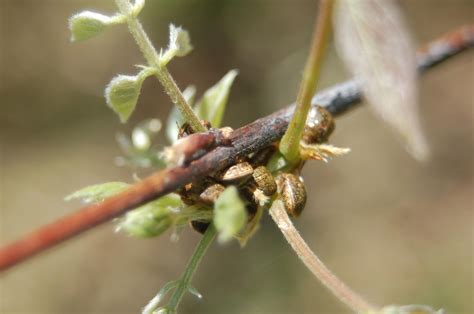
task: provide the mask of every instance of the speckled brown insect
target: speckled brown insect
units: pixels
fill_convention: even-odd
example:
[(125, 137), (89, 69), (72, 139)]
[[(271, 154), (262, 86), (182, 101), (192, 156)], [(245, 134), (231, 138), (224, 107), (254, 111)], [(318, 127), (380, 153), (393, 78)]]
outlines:
[(331, 113), (322, 107), (316, 106), (310, 110), (305, 128), (303, 133), (302, 140), (308, 144), (317, 144), (326, 142), (331, 134), (335, 128), (335, 124)]
[(271, 196), (276, 193), (277, 189), (277, 185), (276, 184), (275, 179), (268, 169), (264, 166), (260, 166), (256, 168), (255, 168), (252, 175), (258, 189), (260, 189), (263, 193), (263, 194), (267, 196)]
[(298, 217), (304, 209), (306, 203), (307, 197), (306, 189), (304, 185), (296, 175), (289, 173), (282, 173), (277, 176), (276, 180), (279, 188), (279, 192), (288, 214), (293, 217)]
[(221, 181), (228, 182), (237, 181), (249, 178), (252, 174), (254, 170), (252, 166), (248, 162), (244, 161), (236, 164), (217, 174), (216, 178)]
[(209, 186), (199, 195), (199, 200), (203, 203), (207, 205), (211, 205), (212, 206), (220, 195), (225, 189), (226, 188), (222, 185), (217, 183)]

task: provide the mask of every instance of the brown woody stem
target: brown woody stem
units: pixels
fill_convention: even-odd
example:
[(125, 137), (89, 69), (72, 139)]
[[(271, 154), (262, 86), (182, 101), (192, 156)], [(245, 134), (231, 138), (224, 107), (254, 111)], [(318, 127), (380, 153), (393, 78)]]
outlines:
[[(286, 130), (295, 106), (290, 106), (268, 116), (259, 119), (234, 131), (231, 137), (231, 145), (218, 147), (188, 165), (162, 170), (135, 184), (124, 191), (99, 203), (87, 206), (48, 225), (43, 226), (12, 243), (0, 248), (0, 271), (3, 271), (39, 253), (81, 233), (121, 215), (129, 210), (156, 198), (171, 192), (185, 184), (201, 178), (208, 174), (234, 164), (237, 158), (262, 149), (281, 138)], [(421, 49), (418, 56), (418, 65), (421, 72), (474, 45), (474, 25), (469, 25), (458, 29), (446, 35)], [(342, 114), (359, 102), (361, 98), (361, 94), (356, 82), (352, 80), (340, 84), (316, 94), (313, 98), (312, 105), (318, 104), (324, 106), (335, 116)]]

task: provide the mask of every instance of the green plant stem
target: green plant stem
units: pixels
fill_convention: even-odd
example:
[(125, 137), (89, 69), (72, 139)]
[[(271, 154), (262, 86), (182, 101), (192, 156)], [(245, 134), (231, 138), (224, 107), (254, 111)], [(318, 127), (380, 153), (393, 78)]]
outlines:
[(298, 256), (306, 266), (340, 301), (344, 303), (357, 313), (379, 313), (379, 308), (371, 304), (353, 291), (331, 272), (309, 247), (294, 226), (287, 213), (281, 200), (276, 199), (273, 203), (270, 212), (271, 216), (286, 239)]
[(171, 313), (175, 312), (183, 296), (188, 289), (192, 278), (203, 257), (216, 235), (216, 230), (212, 224), (210, 224), (197, 246), (193, 254), (186, 267), (185, 271), (181, 277), (177, 286), (169, 300), (168, 304), (166, 307)]
[(125, 16), (129, 29), (136, 42), (149, 65), (157, 70), (156, 76), (164, 88), (165, 91), (169, 96), (171, 100), (177, 107), (186, 122), (190, 124), (194, 131), (199, 132), (204, 132), (208, 130), (201, 124), (200, 120), (186, 101), (181, 91), (165, 66), (160, 64), (160, 57), (138, 19), (133, 13), (133, 7), (129, 1), (130, 0), (115, 0), (117, 6), (121, 14)]
[(308, 113), (311, 106), (311, 99), (315, 92), (321, 68), (324, 53), (330, 32), (331, 16), (334, 0), (321, 0), (320, 3), (311, 46), (309, 55), (306, 64), (296, 103), (296, 108), (287, 130), (279, 146), (280, 151), (289, 162), (294, 163), (299, 162), (299, 146), (300, 142), (306, 122)]

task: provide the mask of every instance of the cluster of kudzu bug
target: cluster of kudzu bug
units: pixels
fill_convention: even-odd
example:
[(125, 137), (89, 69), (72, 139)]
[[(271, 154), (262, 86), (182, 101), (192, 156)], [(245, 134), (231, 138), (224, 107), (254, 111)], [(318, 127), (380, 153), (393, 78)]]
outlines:
[[(227, 186), (232, 185), (238, 189), (240, 198), (244, 201), (249, 223), (255, 218), (258, 207), (263, 207), (270, 203), (271, 198), (277, 197), (282, 200), (289, 215), (293, 217), (298, 217), (305, 207), (307, 196), (306, 189), (300, 175), (300, 171), (304, 163), (304, 156), (300, 163), (292, 166), (283, 172), (277, 171), (271, 172), (266, 166), (278, 149), (277, 142), (270, 146), (239, 159), (229, 167), (197, 181), (185, 185), (177, 191), (185, 205), (203, 205), (198, 208), (205, 208), (212, 209), (217, 199)], [(330, 113), (322, 107), (318, 106), (311, 110), (303, 133), (302, 142), (305, 146), (317, 149), (317, 145), (326, 142), (334, 129), (334, 121)], [(194, 220), (189, 223), (197, 231), (203, 233), (211, 222), (207, 221)], [(195, 132), (186, 122), (180, 128), (178, 138), (184, 138)], [(226, 127), (219, 130), (223, 133), (228, 134), (232, 132), (232, 128)], [(206, 128), (212, 127), (208, 121), (201, 121)]]
[[(126, 214), (117, 227), (131, 235), (143, 237), (157, 236), (172, 226), (178, 227), (190, 220), (193, 227), (201, 231), (213, 220), (218, 233), (229, 235), (224, 239), (229, 239), (233, 236), (239, 238), (239, 231), (247, 223), (245, 234), (253, 233), (259, 221), (263, 208), (267, 208), (275, 198), (281, 198), (289, 214), (294, 217), (299, 216), (306, 204), (306, 191), (299, 173), (306, 159), (326, 160), (336, 148), (319, 144), (324, 143), (332, 132), (334, 126), (330, 113), (319, 107), (310, 111), (300, 146), (300, 161), (289, 163), (282, 157), (277, 143), (239, 159), (230, 167), (184, 186), (177, 191), (182, 202), (177, 202), (178, 196), (172, 193)], [(185, 164), (201, 157), (212, 148), (226, 142), (232, 128), (210, 129), (211, 125), (219, 128), (225, 108), (231, 84), (238, 72), (234, 70), (230, 71), (215, 85), (206, 91), (200, 100), (193, 106), (193, 98), (195, 90), (191, 88), (181, 92), (166, 68), (171, 59), (184, 56), (192, 50), (189, 35), (184, 29), (171, 25), (168, 49), (157, 52), (136, 18), (144, 6), (144, 1), (115, 0), (119, 11), (116, 15), (110, 16), (87, 11), (74, 15), (70, 20), (73, 41), (78, 41), (90, 38), (100, 33), (110, 25), (127, 24), (132, 35), (138, 43), (147, 62), (136, 75), (118, 75), (110, 82), (105, 91), (107, 103), (125, 123), (135, 109), (143, 81), (149, 76), (156, 76), (176, 106), (176, 114), (170, 115), (167, 131), (173, 145), (161, 151), (151, 146), (151, 136), (159, 131), (161, 123), (142, 122), (134, 131), (131, 141), (123, 135), (118, 138), (125, 155), (117, 162), (143, 167), (154, 167), (159, 168)], [(74, 194), (76, 198), (91, 191), (101, 191), (103, 186), (97, 185)], [(187, 122), (181, 126), (177, 136), (172, 136), (175, 121)], [(267, 167), (276, 157), (280, 155), (278, 165), (283, 164), (283, 168)], [(233, 191), (228, 194), (223, 194), (230, 185)], [(186, 140), (175, 143), (175, 137)], [(219, 206), (220, 195), (225, 206)], [(200, 123), (202, 119), (210, 122)]]

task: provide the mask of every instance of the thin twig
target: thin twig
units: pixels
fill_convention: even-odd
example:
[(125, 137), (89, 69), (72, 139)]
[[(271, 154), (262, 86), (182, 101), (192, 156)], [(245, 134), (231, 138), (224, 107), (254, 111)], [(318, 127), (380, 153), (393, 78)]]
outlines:
[(334, 0), (321, 0), (318, 11), (310, 51), (306, 63), (296, 102), (296, 107), (292, 118), (279, 146), (280, 151), (289, 162), (296, 163), (299, 159), (299, 151), (301, 139), (311, 105), (311, 101), (316, 89), (321, 70), (321, 66), (328, 39), (330, 34), (332, 10), (334, 4)]
[[(0, 249), (0, 271), (3, 271), (30, 257), (94, 227), (121, 215), (127, 211), (156, 198), (172, 192), (183, 185), (196, 180), (232, 164), (240, 157), (260, 150), (281, 138), (285, 131), (294, 110), (294, 106), (290, 106), (234, 131), (232, 135), (230, 146), (220, 147), (210, 151), (200, 158), (184, 166), (166, 169), (158, 172), (140, 182), (136, 183), (121, 193), (96, 204), (84, 207), (75, 212), (52, 223), (27, 234), (20, 239)], [(428, 45), (420, 51), (418, 58), (419, 68), (422, 72), (458, 53), (474, 45), (474, 25), (469, 25), (456, 30)], [(351, 108), (361, 100), (361, 94), (356, 82), (351, 80), (322, 91), (313, 97), (312, 105), (318, 104), (324, 106), (335, 116), (342, 114)]]
[(212, 223), (207, 229), (197, 246), (193, 254), (186, 267), (185, 271), (182, 276), (179, 280), (178, 286), (171, 296), (166, 308), (172, 312), (176, 310), (182, 298), (185, 293), (189, 289), (191, 280), (199, 265), (205, 253), (209, 247), (215, 237), (217, 232)]
[(270, 210), (270, 214), (288, 242), (301, 260), (306, 266), (339, 300), (343, 302), (353, 310), (358, 313), (365, 313), (376, 312), (378, 307), (369, 303), (343, 283), (340, 279), (336, 277), (312, 251), (301, 236), (289, 218), (283, 204), (280, 200), (275, 200)]
[[(200, 298), (202, 297), (190, 284), (193, 277), (203, 257), (215, 238), (217, 232), (214, 226), (211, 223), (200, 240), (181, 277), (176, 281), (168, 282), (160, 291), (143, 309), (142, 314), (149, 314), (156, 313), (158, 308), (165, 310), (167, 313), (177, 313), (177, 308), (184, 294), (188, 291)], [(160, 307), (160, 304), (164, 297), (170, 289), (175, 289), (169, 300), (168, 304), (164, 307)], [(159, 314), (163, 312), (158, 310)]]

